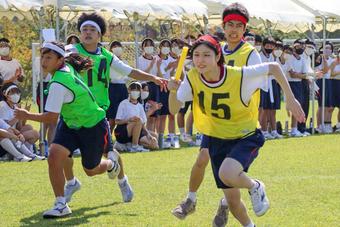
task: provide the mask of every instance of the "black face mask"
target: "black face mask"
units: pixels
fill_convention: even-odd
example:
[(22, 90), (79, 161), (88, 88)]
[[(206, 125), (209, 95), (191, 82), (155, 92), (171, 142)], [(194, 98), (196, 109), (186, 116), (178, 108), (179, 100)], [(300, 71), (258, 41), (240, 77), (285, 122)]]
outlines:
[(264, 48), (264, 50), (268, 55), (272, 53), (273, 51), (273, 49), (270, 49)]
[(301, 55), (304, 51), (304, 49), (300, 48), (299, 49), (295, 49), (295, 52), (299, 55)]

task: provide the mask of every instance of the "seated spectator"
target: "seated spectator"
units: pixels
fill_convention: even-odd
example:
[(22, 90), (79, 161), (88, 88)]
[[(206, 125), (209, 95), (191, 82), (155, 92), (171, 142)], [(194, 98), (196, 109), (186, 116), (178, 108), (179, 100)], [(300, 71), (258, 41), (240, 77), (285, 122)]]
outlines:
[(1, 56), (0, 63), (0, 72), (3, 78), (3, 82), (4, 84), (9, 83), (13, 83), (18, 84), (18, 83), (23, 81), (24, 77), (24, 73), (21, 65), (17, 59), (12, 58), (11, 53), (11, 47), (10, 42), (9, 40), (5, 38), (1, 38), (0, 41), (0, 58)]
[(75, 44), (80, 43), (80, 40), (78, 36), (74, 34), (69, 35), (66, 39), (66, 43), (67, 45), (71, 44)]
[(13, 155), (14, 160), (20, 162), (26, 162), (34, 160), (44, 160), (45, 158), (46, 157), (39, 156), (33, 153), (23, 144), (25, 141), (24, 137), (19, 131), (15, 129), (10, 127), (4, 120), (0, 119), (0, 147), (1, 153), (5, 153), (8, 152), (12, 157)]
[(25, 138), (25, 143), (26, 147), (33, 151), (33, 145), (39, 138), (39, 133), (35, 130), (34, 130), (32, 126), (21, 121), (14, 117), (14, 111), (15, 107), (19, 107), (19, 105), (21, 98), (21, 93), (19, 89), (16, 84), (12, 83), (6, 83), (2, 88), (2, 92), (4, 100), (0, 102), (0, 119), (4, 120), (8, 124), (13, 128), (17, 129)]
[(138, 152), (149, 151), (142, 146), (143, 145), (151, 149), (158, 149), (157, 138), (153, 137), (146, 128), (146, 115), (143, 107), (138, 101), (140, 97), (141, 91), (141, 84), (138, 82), (133, 82), (128, 86), (129, 98), (124, 100), (119, 104), (115, 121), (116, 125), (114, 132), (117, 141), (114, 147), (119, 150), (125, 150), (120, 148), (118, 145), (124, 144), (126, 147), (128, 143), (132, 143), (130, 151), (133, 152)]

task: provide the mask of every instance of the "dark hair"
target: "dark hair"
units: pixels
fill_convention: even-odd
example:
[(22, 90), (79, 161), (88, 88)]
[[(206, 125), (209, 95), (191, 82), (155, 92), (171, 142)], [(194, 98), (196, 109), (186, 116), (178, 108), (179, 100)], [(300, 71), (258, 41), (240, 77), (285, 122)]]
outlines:
[(109, 49), (110, 51), (113, 47), (117, 46), (122, 47), (122, 46), (121, 42), (117, 41), (112, 41), (109, 45)]
[(69, 35), (66, 39), (66, 42), (67, 46), (69, 44), (71, 44), (72, 39), (76, 39), (76, 42), (79, 43), (80, 43), (80, 40), (78, 36), (74, 34)]
[(74, 68), (76, 72), (80, 73), (81, 71), (90, 69), (93, 65), (93, 61), (88, 57), (84, 57), (78, 54), (72, 54), (65, 58), (65, 62), (69, 64)]
[(141, 85), (143, 90), (146, 86), (147, 87), (149, 88), (149, 85), (146, 83), (142, 83)]
[(145, 38), (144, 40), (143, 38), (142, 44), (141, 44), (143, 48), (146, 44), (146, 42), (150, 41), (152, 46), (156, 46), (155, 45), (154, 41), (150, 38)]
[(167, 39), (164, 39), (160, 41), (159, 46), (164, 46), (165, 43), (168, 43), (171, 48), (171, 41)]
[(247, 31), (244, 33), (244, 37), (248, 37), (246, 36), (251, 37), (255, 37), (255, 34), (253, 32)]
[(187, 34), (189, 35), (186, 35), (184, 39), (190, 39), (188, 38), (192, 39), (195, 39), (196, 41), (196, 37), (193, 35)]
[(142, 86), (139, 82), (135, 81), (133, 82), (131, 82), (128, 88), (132, 90), (136, 90), (134, 89), (141, 90), (142, 88)]
[(262, 44), (263, 41), (262, 36), (255, 34), (255, 42), (261, 42)]
[(171, 45), (175, 43), (179, 46), (181, 47), (184, 46), (184, 43), (181, 39), (177, 38), (173, 38), (170, 40), (171, 44)]
[(77, 28), (80, 33), (80, 28), (83, 23), (88, 20), (93, 21), (98, 24), (101, 30), (101, 35), (104, 36), (107, 30), (105, 21), (103, 17), (96, 13), (86, 14), (88, 13), (84, 13), (79, 17), (78, 21)]
[[(334, 47), (332, 43), (328, 41), (326, 41), (325, 45), (330, 45), (331, 47), (332, 53), (334, 51)], [(322, 46), (318, 49), (321, 51), (323, 51), (323, 43)]]
[(288, 50), (292, 52), (293, 52), (293, 48), (289, 45), (287, 44), (283, 46), (283, 51)]
[(276, 41), (275, 46), (281, 48), (283, 48), (283, 41), (280, 39), (279, 38), (275, 39)]
[(266, 37), (263, 41), (262, 43), (264, 47), (266, 44), (271, 44), (275, 45), (276, 43), (274, 39), (270, 37)]
[[(63, 56), (59, 53), (53, 50), (46, 48), (42, 48), (41, 51), (41, 55), (42, 55), (52, 52), (58, 56), (58, 58), (62, 58), (65, 56)], [(63, 44), (59, 42), (51, 42), (51, 44), (58, 46), (60, 48), (65, 51), (65, 48)]]
[(313, 45), (315, 47), (316, 46), (315, 42), (311, 41), (313, 40), (307, 39), (306, 38), (305, 44), (308, 45)]
[[(215, 53), (215, 55), (218, 55), (218, 51), (215, 45), (214, 45), (208, 41), (197, 39), (199, 40), (196, 40), (190, 49), (189, 54), (192, 58), (193, 57), (193, 53), (195, 49), (199, 46), (203, 44), (207, 46), (208, 48), (212, 49)], [(225, 63), (224, 58), (222, 51), (221, 51), (220, 56), (221, 54), (220, 58), (217, 63), (220, 67), (221, 66)], [(217, 37), (213, 36), (210, 36), (215, 39), (218, 44), (219, 45), (220, 45)], [(223, 50), (222, 49), (220, 46), (221, 50)]]
[[(246, 21), (249, 22), (249, 13), (248, 11), (242, 4), (238, 3), (233, 3), (229, 5), (224, 9), (224, 10), (222, 14), (222, 21), (224, 21), (224, 19), (227, 15), (232, 14), (237, 14), (242, 16), (245, 17)], [(224, 22), (223, 23), (224, 25)]]
[(5, 38), (0, 38), (0, 42), (10, 43), (9, 39)]
[(301, 39), (296, 39), (293, 44), (299, 44), (303, 45), (306, 43)]

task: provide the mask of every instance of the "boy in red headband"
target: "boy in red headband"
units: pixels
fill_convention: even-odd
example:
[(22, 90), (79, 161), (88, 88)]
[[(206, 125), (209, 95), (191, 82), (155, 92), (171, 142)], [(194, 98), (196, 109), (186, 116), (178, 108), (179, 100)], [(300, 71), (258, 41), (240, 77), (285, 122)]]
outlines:
[[(222, 15), (222, 25), (224, 29), (227, 44), (223, 46), (221, 50), (224, 56), (225, 63), (228, 65), (241, 67), (244, 66), (259, 64), (261, 63), (261, 59), (258, 53), (251, 44), (243, 40), (243, 35), (246, 30), (247, 23), (249, 20), (249, 14), (246, 8), (242, 5), (238, 3), (234, 3), (226, 7)], [(192, 168), (189, 185), (189, 191), (186, 199), (171, 212), (180, 219), (184, 219), (189, 214), (195, 211), (196, 201), (196, 193), (203, 180), (205, 169), (209, 162), (209, 152), (205, 137), (204, 136), (197, 159)], [(225, 226), (227, 222), (228, 210), (228, 206), (225, 199), (221, 199), (218, 210), (213, 222), (215, 226)], [(259, 93), (257, 93), (251, 104), (258, 107), (259, 99)], [(240, 193), (239, 189), (230, 189), (230, 192), (234, 194), (240, 198)], [(241, 206), (244, 206), (243, 202)], [(257, 112), (253, 114), (257, 114)]]

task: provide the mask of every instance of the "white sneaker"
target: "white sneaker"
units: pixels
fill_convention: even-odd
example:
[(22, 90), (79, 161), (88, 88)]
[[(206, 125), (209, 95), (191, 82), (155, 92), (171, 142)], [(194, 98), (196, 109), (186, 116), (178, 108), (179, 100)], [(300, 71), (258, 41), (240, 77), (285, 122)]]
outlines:
[(171, 146), (172, 148), (176, 148), (176, 149), (180, 148), (180, 145), (178, 136), (174, 136), (174, 138), (171, 142)]
[(28, 157), (24, 155), (22, 157), (18, 158), (14, 158), (14, 161), (19, 162), (31, 162), (32, 160), (33, 159)]
[(133, 145), (130, 150), (130, 152), (134, 152), (132, 153), (139, 152), (149, 152), (150, 150), (143, 147), (144, 146), (137, 145)]
[(303, 136), (310, 136), (311, 134), (309, 132), (305, 131), (303, 134)]
[(330, 134), (333, 133), (333, 130), (331, 125), (330, 124), (326, 124), (328, 125), (325, 125), (324, 129), (324, 133), (326, 134)]
[(66, 200), (66, 203), (70, 202), (73, 194), (77, 191), (80, 190), (81, 186), (81, 182), (76, 178), (75, 179), (75, 183), (73, 185), (69, 184), (66, 184), (64, 187), (64, 196)]
[(293, 137), (303, 137), (303, 135), (300, 131), (296, 130), (292, 131), (291, 130), (290, 136)]
[(250, 195), (253, 208), (254, 211), (257, 216), (261, 216), (265, 214), (269, 208), (269, 201), (266, 195), (265, 191), (265, 187), (263, 183), (257, 180), (255, 180), (258, 184), (257, 188), (254, 189), (250, 191), (249, 192)]
[(262, 131), (262, 133), (265, 139), (268, 140), (274, 139), (274, 137), (267, 131)]
[(68, 215), (72, 213), (72, 212), (67, 203), (64, 204), (60, 202), (55, 202), (54, 207), (52, 209), (48, 210), (43, 213), (43, 218), (54, 218), (63, 217)]
[(118, 175), (120, 172), (120, 166), (118, 162), (118, 154), (114, 152), (117, 152), (115, 151), (109, 151), (107, 156), (112, 162), (112, 169), (107, 171), (108, 177), (111, 179), (115, 179)]
[(183, 142), (188, 143), (192, 141), (192, 140), (191, 136), (185, 133), (180, 135), (180, 140)]
[(165, 138), (167, 139), (163, 139), (163, 144), (162, 149), (167, 149), (171, 148), (171, 138), (169, 137)]
[(134, 194), (134, 193), (128, 181), (128, 179), (125, 175), (126, 179), (123, 183), (119, 184), (118, 184), (122, 194), (123, 200), (125, 202), (131, 202), (133, 198)]
[(127, 146), (124, 144), (120, 143), (116, 141), (113, 146), (113, 148), (119, 151), (128, 151)]
[(39, 160), (45, 160), (46, 158), (47, 157), (36, 155), (35, 156), (32, 160), (34, 161)]
[(270, 135), (274, 138), (272, 139), (281, 139), (284, 137), (281, 135), (276, 131), (272, 131)]

